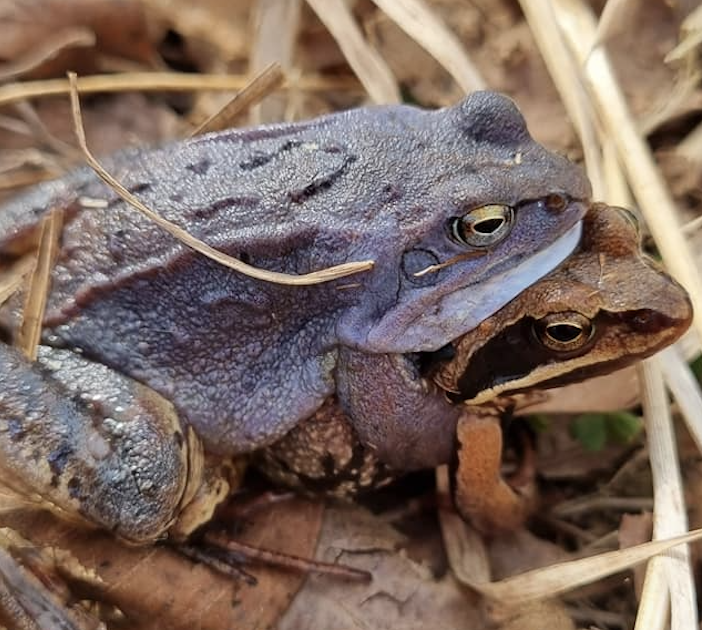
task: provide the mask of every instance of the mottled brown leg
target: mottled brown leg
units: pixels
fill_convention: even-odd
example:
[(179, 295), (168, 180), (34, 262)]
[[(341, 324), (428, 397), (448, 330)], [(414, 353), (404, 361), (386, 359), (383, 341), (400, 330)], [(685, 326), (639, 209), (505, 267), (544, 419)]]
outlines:
[(527, 490), (533, 478), (533, 458), (527, 455), (516, 473), (511, 478), (509, 484), (501, 475), (502, 446), (503, 442), (499, 416), (494, 413), (472, 411), (463, 415), (457, 425), (458, 451), (458, 463), (454, 480), (454, 499), (459, 513), (485, 533), (515, 530), (523, 524), (529, 515), (532, 507)]
[(0, 626), (22, 630), (97, 630), (104, 626), (86, 611), (72, 604), (68, 586), (59, 574), (51, 556), (22, 538), (15, 532), (6, 528), (0, 528)]

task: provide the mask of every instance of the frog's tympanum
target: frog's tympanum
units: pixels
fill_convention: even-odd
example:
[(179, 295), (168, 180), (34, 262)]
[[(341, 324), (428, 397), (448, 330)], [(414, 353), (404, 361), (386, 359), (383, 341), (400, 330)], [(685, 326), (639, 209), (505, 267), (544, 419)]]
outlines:
[[(675, 341), (688, 328), (693, 313), (686, 292), (641, 251), (637, 221), (628, 211), (595, 203), (584, 220), (582, 241), (575, 253), (558, 268), (453, 344), (453, 352), (444, 351), (416, 358), (416, 370), (425, 374), (425, 396), (449, 407), (446, 397), (457, 403), (465, 400), (473, 406), (455, 407), (461, 415), (458, 422), (458, 465), (455, 498), (461, 512), (488, 530), (513, 528), (525, 517), (525, 505), (499, 475), (502, 447), (499, 411), (512, 403), (505, 397), (516, 392), (558, 386), (616, 370), (652, 354)], [(330, 400), (324, 412), (295, 427), (284, 439), (262, 452), (259, 463), (272, 478), (307, 491), (323, 490), (345, 497), (390, 480), (394, 474), (356, 434), (344, 414)], [(396, 398), (415, 393), (408, 389), (393, 393)], [(443, 389), (437, 392), (434, 382)]]
[[(266, 447), (316, 411), (336, 391), (355, 428), (381, 452), (417, 467), (434, 464), (449, 456), (457, 416), (438, 417), (439, 408), (420, 399), (394, 410), (404, 416), (381, 418), (372, 408), (390, 386), (407, 385), (421, 393), (422, 382), (401, 353), (434, 351), (470, 330), (559, 263), (577, 246), (590, 190), (580, 169), (534, 142), (512, 101), (483, 91), (450, 108), (431, 112), (405, 106), (362, 109), (326, 116), (310, 122), (207, 135), (153, 151), (133, 150), (104, 161), (106, 168), (147, 205), (202, 240), (257, 267), (286, 273), (304, 273), (347, 262), (371, 259), (375, 264), (369, 272), (306, 288), (283, 286), (245, 277), (191, 251), (144, 218), (87, 170), (38, 188), (0, 210), (0, 257), (18, 255), (49, 207), (65, 210), (64, 230), (48, 299), (39, 364), (32, 366), (8, 346), (0, 349), (2, 467), (6, 476), (60, 510), (79, 513), (130, 540), (149, 540), (165, 531), (198, 485), (200, 440), (208, 453), (228, 456)], [(385, 444), (377, 425), (387, 420), (391, 429)], [(431, 445), (416, 441), (418, 427), (430, 434)], [(382, 368), (382, 376), (369, 389), (368, 380)], [(403, 436), (407, 411), (414, 419)]]

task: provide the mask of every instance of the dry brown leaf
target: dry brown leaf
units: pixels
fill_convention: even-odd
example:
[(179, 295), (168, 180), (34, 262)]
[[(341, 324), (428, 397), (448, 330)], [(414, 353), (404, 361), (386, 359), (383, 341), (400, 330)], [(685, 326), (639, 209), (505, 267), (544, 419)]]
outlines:
[(370, 41), (383, 57), (400, 84), (411, 94), (411, 98), (427, 105), (446, 106), (457, 101), (461, 97), (462, 91), (435, 59), (415, 42), (398, 26), (381, 12), (373, 19), (368, 21), (366, 27)]
[[(87, 132), (102, 154), (111, 153), (127, 145), (149, 145), (161, 142), (178, 134), (180, 129), (185, 127), (167, 105), (149, 99), (139, 94), (120, 94), (106, 100), (93, 101), (87, 104), (85, 112), (85, 124)], [(43, 179), (59, 177), (66, 170), (82, 164), (82, 155), (79, 162), (72, 161), (41, 144), (33, 129), (26, 134), (22, 134), (17, 131), (0, 130), (0, 162), (8, 163), (8, 170), (0, 172), (0, 190), (6, 189), (10, 195), (21, 186), (18, 175), (27, 175), (31, 184)], [(37, 114), (46, 130), (61, 142), (75, 144), (68, 99), (54, 99), (49, 101), (41, 101), (36, 104)], [(31, 147), (37, 157), (32, 157), (26, 152)], [(25, 154), (31, 163), (13, 157), (21, 158)]]
[(431, 5), (421, 0), (373, 0), (375, 4), (385, 12), (399, 26), (436, 59), (437, 59), (466, 93), (486, 88), (484, 80), (467, 53), (465, 48), (460, 40), (441, 18)]
[(12, 530), (0, 529), (0, 623), (17, 630), (103, 630), (105, 626), (74, 602), (69, 602), (70, 594), (68, 587), (57, 571), (54, 554), (49, 551), (38, 550)]
[(191, 0), (143, 0), (142, 4), (154, 9), (158, 15), (167, 16), (172, 31), (178, 34), (184, 41), (184, 45), (195, 57), (201, 70), (214, 71), (233, 61), (244, 59), (248, 53), (250, 25), (249, 17), (253, 0), (224, 1), (220, 0), (204, 0), (196, 3)]
[(559, 602), (551, 601), (544, 601), (522, 606), (517, 610), (512, 609), (502, 610), (489, 609), (489, 613), (498, 630), (542, 630), (546, 628), (550, 630), (575, 630), (576, 626), (564, 605)]
[(380, 104), (397, 103), (401, 101), (400, 91), (395, 79), (383, 58), (365, 39), (349, 8), (343, 0), (306, 0), (326, 27), (334, 37), (347, 60), (373, 101)]
[(572, 556), (559, 546), (550, 541), (539, 538), (527, 530), (519, 530), (511, 534), (492, 539), (489, 544), (488, 548), (493, 574), (493, 579), (502, 579), (526, 571), (568, 560)]
[[(76, 595), (113, 604), (123, 611), (135, 627), (155, 627), (155, 621), (164, 630), (183, 630), (193, 628), (204, 630), (228, 630), (233, 627), (262, 630), (271, 627), (286, 608), (304, 579), (304, 574), (251, 566), (244, 569), (258, 579), (258, 585), (252, 586), (193, 563), (173, 550), (162, 546), (141, 548), (123, 546), (106, 533), (85, 531), (59, 521), (47, 513), (24, 512), (0, 516), (0, 523), (18, 531), (36, 545), (70, 551), (86, 569), (97, 576), (90, 584), (71, 584), (77, 590)], [(246, 529), (238, 539), (256, 546), (269, 548), (304, 557), (312, 557), (321, 521), (322, 505), (297, 500), (275, 504), (253, 516)]]
[[(679, 115), (685, 108), (685, 103), (689, 98), (689, 93), (678, 93), (681, 81), (685, 81), (685, 69), (679, 64), (665, 63), (665, 54), (672, 50), (678, 41), (684, 15), (673, 5), (664, 2), (642, 3), (629, 0), (626, 4), (626, 18), (619, 22), (624, 26), (617, 28), (616, 36), (607, 39), (606, 47), (617, 70), (617, 75), (633, 113), (639, 120), (654, 115), (659, 125), (671, 114), (660, 116), (664, 111)], [(630, 54), (635, 46), (636, 54)], [(671, 107), (671, 100), (676, 103)]]
[(449, 574), (437, 580), (426, 567), (411, 560), (402, 550), (405, 540), (396, 530), (359, 506), (340, 506), (327, 509), (316, 555), (316, 559), (331, 562), (340, 562), (371, 571), (374, 579), (371, 584), (352, 584), (332, 581), (322, 576), (311, 576), (277, 626), (277, 630), (310, 630), (320, 628), (327, 630), (348, 630), (372, 628), (376, 630), (425, 630), (429, 628), (441, 628), (447, 630), (487, 630), (476, 600), (468, 596)]
[(99, 55), (107, 55), (145, 63), (153, 63), (155, 51), (150, 39), (145, 15), (142, 4), (135, 0), (0, 0), (0, 23), (2, 27), (2, 37), (0, 41), (0, 59), (9, 64), (21, 57), (32, 56), (40, 46), (45, 46), (48, 39), (57, 37), (57, 33), (68, 33), (79, 28), (95, 35), (95, 50), (86, 54), (85, 45), (90, 43), (83, 37), (77, 39), (72, 46), (56, 46), (56, 54), (27, 67), (24, 78), (43, 78), (62, 75), (68, 69), (84, 73), (95, 71), (99, 66)]

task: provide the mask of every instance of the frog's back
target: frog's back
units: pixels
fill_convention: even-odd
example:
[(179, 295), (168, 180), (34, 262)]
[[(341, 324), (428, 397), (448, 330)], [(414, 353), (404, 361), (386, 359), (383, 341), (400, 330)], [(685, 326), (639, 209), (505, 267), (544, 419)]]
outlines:
[[(169, 397), (214, 447), (249, 450), (290, 428), (285, 424), (311, 412), (331, 393), (330, 373), (333, 368), (334, 314), (356, 299), (355, 290), (338, 291), (332, 286), (289, 288), (251, 280), (196, 255), (121, 200), (89, 170), (84, 168), (58, 181), (42, 184), (0, 208), (0, 255), (15, 255), (51, 207), (65, 210), (62, 244), (55, 266), (45, 321), (45, 341), (73, 348), (147, 384)], [(431, 113), (405, 107), (350, 111), (299, 124), (221, 132), (151, 150), (132, 149), (102, 160), (104, 167), (145, 204), (213, 246), (264, 268), (298, 274), (364, 256), (348, 243), (364, 240), (357, 235), (370, 230), (357, 211), (384, 222), (377, 208), (402, 207), (403, 199), (394, 189), (379, 193), (378, 179), (400, 177), (412, 158), (372, 140), (380, 133), (409, 148), (431, 136)], [(281, 407), (267, 414), (271, 427), (259, 418), (267, 404)], [(231, 406), (242, 419), (238, 427), (231, 424)]]
[[(332, 114), (307, 122), (269, 125), (256, 128), (227, 130), (167, 144), (160, 147), (125, 149), (101, 160), (107, 170), (143, 201), (149, 202), (173, 220), (191, 224), (206, 223), (229, 205), (237, 207), (237, 192), (251, 195), (249, 199), (240, 198), (244, 211), (237, 214), (244, 223), (254, 199), (277, 199), (285, 193), (287, 203), (267, 206), (266, 210), (285, 211), (288, 204), (305, 202), (319, 189), (328, 189), (344, 170), (362, 158), (362, 154), (377, 151), (377, 134), (380, 129), (385, 136), (405, 135), (408, 116), (419, 121), (429, 113), (411, 107), (397, 106), (354, 110)], [(6, 251), (16, 236), (35, 226), (49, 209), (54, 207), (72, 211), (83, 197), (92, 208), (94, 201), (103, 201), (111, 207), (123, 204), (114, 193), (86, 166), (59, 179), (40, 184), (0, 205), (0, 251)], [(104, 216), (104, 227), (110, 227), (110, 212)], [(415, 130), (426, 124), (419, 122)], [(218, 207), (208, 207), (215, 201)], [(388, 146), (381, 149), (387, 154)], [(230, 219), (238, 220), (233, 213)]]

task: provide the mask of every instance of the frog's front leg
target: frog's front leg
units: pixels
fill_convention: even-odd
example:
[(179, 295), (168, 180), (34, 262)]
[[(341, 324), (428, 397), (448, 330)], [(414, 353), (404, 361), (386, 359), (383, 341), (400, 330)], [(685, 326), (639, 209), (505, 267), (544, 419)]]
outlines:
[(204, 458), (201, 446), (191, 430), (184, 430), (172, 405), (150, 389), (72, 352), (41, 347), (37, 363), (33, 364), (13, 348), (0, 343), (0, 468), (1, 482), (29, 502), (45, 507), (65, 518), (103, 528), (132, 543), (145, 543), (163, 536), (174, 524), (202, 484)]
[[(534, 474), (533, 461), (525, 457), (516, 473), (506, 480), (501, 473), (503, 446), (503, 435), (500, 414), (493, 406), (485, 407), (467, 407), (457, 425), (456, 433), (458, 444), (455, 470), (452, 478), (454, 502), (460, 515), (485, 533), (510, 532), (522, 526), (533, 511), (532, 485)], [(528, 448), (527, 455), (534, 455)]]
[(415, 355), (387, 354), (370, 354), (342, 348), (337, 369), (337, 393), (342, 407), (348, 414), (362, 444), (373, 449), (380, 460), (395, 470), (410, 470), (433, 467), (450, 461), (454, 447), (456, 424), (461, 413), (460, 408), (449, 403), (441, 391), (429, 380), (422, 377)]

